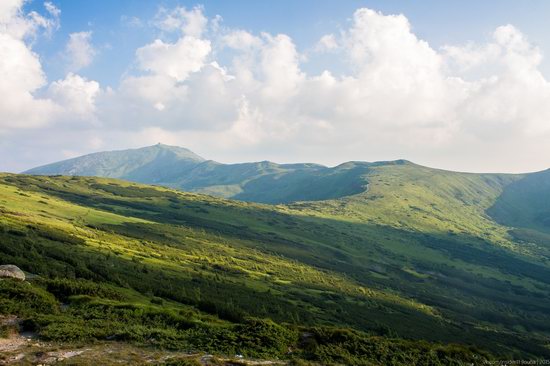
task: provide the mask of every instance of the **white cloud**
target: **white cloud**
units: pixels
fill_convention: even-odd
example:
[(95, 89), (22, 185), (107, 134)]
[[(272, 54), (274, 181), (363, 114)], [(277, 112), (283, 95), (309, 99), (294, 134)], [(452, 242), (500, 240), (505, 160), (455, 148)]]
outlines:
[(356, 71), (329, 89), (338, 92), (337, 98), (341, 111), (337, 111), (341, 117), (362, 125), (367, 124), (380, 128), (408, 125), (414, 128), (431, 126), (435, 128), (452, 123), (452, 106), (460, 100), (460, 85), (443, 73), (443, 62), (441, 56), (424, 41), (417, 38), (412, 32), (407, 19), (402, 15), (393, 15), (387, 16), (369, 9), (360, 9), (355, 12), (352, 25), (344, 35), (344, 52)]
[(275, 99), (275, 102), (291, 97), (296, 94), (301, 83), (305, 79), (305, 74), (300, 70), (298, 56), (295, 46), (291, 38), (286, 35), (280, 34), (274, 37), (268, 34), (263, 34), (267, 44), (262, 48), (261, 61), (260, 60), (263, 79), (263, 88), (262, 92), (265, 97)]
[[(331, 52), (331, 57), (343, 60), (347, 69), (328, 68), (316, 74), (307, 73), (303, 55), (289, 36), (284, 34), (252, 33), (243, 30), (223, 28), (218, 24), (207, 31), (208, 21), (199, 6), (190, 10), (178, 7), (171, 10), (161, 9), (153, 22), (161, 31), (173, 33), (136, 49), (135, 64), (137, 68), (122, 76), (120, 86), (102, 91), (97, 83), (73, 74), (51, 84), (44, 95), (49, 99), (37, 99), (32, 95), (47, 84), (37, 57), (23, 39), (4, 32), (0, 42), (0, 53), (18, 54), (22, 61), (9, 64), (0, 56), (0, 72), (8, 81), (5, 93), (18, 100), (0, 104), (0, 112), (23, 125), (40, 126), (42, 115), (67, 122), (70, 115), (78, 120), (95, 121), (102, 128), (82, 127), (91, 129), (86, 136), (102, 143), (88, 143), (89, 149), (135, 146), (161, 141), (186, 146), (207, 157), (233, 161), (259, 159), (337, 163), (347, 160), (378, 160), (405, 158), (425, 164), (464, 170), (532, 170), (550, 166), (549, 150), (550, 140), (550, 84), (540, 71), (542, 52), (515, 27), (508, 25), (498, 27), (487, 41), (445, 46), (437, 50), (416, 35), (405, 15), (386, 15), (370, 9), (357, 9), (347, 27), (337, 35), (327, 34), (310, 48), (309, 57), (328, 57), (318, 53)], [(41, 109), (46, 112), (32, 114), (38, 121), (16, 114)], [(12, 16), (38, 23), (16, 9)], [(68, 143), (67, 151), (80, 151), (81, 147)]]
[[(109, 122), (113, 127), (128, 128), (155, 126), (171, 130), (188, 129), (198, 129), (209, 130), (227, 127), (234, 119), (237, 113), (235, 106), (237, 102), (231, 79), (216, 63), (204, 65), (200, 71), (190, 74), (184, 82), (180, 82), (176, 79), (168, 75), (158, 74), (125, 78), (118, 90), (106, 94), (102, 99), (102, 119)], [(150, 123), (155, 120), (155, 124)]]
[(35, 54), (25, 42), (25, 37), (34, 37), (39, 27), (47, 28), (51, 22), (35, 13), (24, 14), (21, 9), (23, 1), (7, 0), (0, 3), (0, 81), (0, 96), (0, 126), (2, 130), (14, 128), (26, 128), (39, 126), (47, 122), (55, 107), (51, 101), (34, 97), (34, 93), (46, 84), (46, 78), (43, 72), (38, 55)]
[(56, 122), (62, 119), (83, 118), (90, 115), (93, 110), (93, 99), (99, 88), (97, 82), (89, 82), (76, 75), (69, 74), (66, 79), (51, 84), (44, 94), (44, 89), (48, 84), (39, 57), (32, 49), (32, 42), (40, 30), (47, 33), (58, 27), (60, 10), (50, 3), (45, 3), (45, 9), (51, 16), (47, 18), (35, 12), (25, 14), (22, 8), (24, 1), (9, 0), (1, 3), (0, 8), (0, 81), (0, 96), (0, 132), (7, 133), (14, 130), (26, 128), (36, 128)]
[(0, 21), (3, 25), (10, 22), (14, 18), (18, 17), (21, 11), (22, 3), (23, 5), (23, 0), (6, 0), (1, 2), (0, 3)]
[(315, 47), (316, 52), (330, 52), (335, 50), (339, 47), (338, 43), (334, 34), (327, 34), (322, 36)]
[(60, 9), (56, 7), (53, 3), (46, 1), (44, 4), (45, 9), (47, 10), (50, 15), (57, 19), (59, 19), (59, 17), (61, 13)]
[(152, 72), (156, 74), (169, 76), (179, 81), (183, 81), (193, 72), (199, 71), (204, 64), (206, 58), (209, 54), (211, 50), (210, 41), (199, 39), (189, 36), (184, 36), (175, 43), (166, 43), (158, 39), (152, 43), (138, 49), (136, 52), (138, 64), (141, 69)]
[(97, 52), (91, 43), (92, 33), (91, 31), (72, 33), (69, 36), (69, 40), (65, 48), (65, 56), (67, 59), (69, 64), (68, 66), (70, 71), (77, 71), (90, 65), (97, 53)]
[(34, 38), (39, 30), (43, 30), (45, 34), (49, 34), (59, 27), (59, 17), (60, 11), (52, 4), (47, 1), (44, 5), (51, 17), (45, 17), (34, 11), (25, 14), (22, 9), (26, 0), (4, 0), (0, 2), (0, 32), (11, 36), (18, 39), (29, 38)]
[[(516, 28), (507, 25), (496, 29), (491, 41), (484, 44), (469, 43), (464, 46), (446, 46), (438, 51), (414, 34), (406, 17), (402, 15), (387, 15), (368, 9), (360, 9), (355, 12), (349, 27), (338, 36), (325, 35), (316, 46), (318, 51), (331, 51), (348, 60), (351, 69), (342, 76), (334, 76), (329, 69), (318, 75), (309, 75), (301, 68), (304, 59), (288, 35), (254, 34), (241, 30), (222, 29), (220, 34), (209, 39), (194, 37), (185, 32), (173, 43), (158, 40), (136, 51), (137, 65), (149, 75), (125, 77), (102, 115), (123, 129), (119, 121), (125, 119), (146, 131), (156, 131), (154, 136), (192, 147), (199, 141), (200, 147), (227, 156), (227, 150), (235, 150), (234, 157), (245, 152), (261, 158), (337, 162), (348, 159), (387, 159), (404, 157), (437, 165), (441, 150), (452, 156), (462, 153), (466, 145), (475, 146), (468, 151), (482, 154), (489, 145), (481, 142), (490, 139), (529, 150), (534, 134), (546, 134), (549, 129), (548, 83), (538, 70), (542, 54)], [(160, 26), (164, 31), (181, 29), (182, 9), (163, 12), (165, 22)], [(226, 49), (229, 65), (220, 66), (212, 50)], [(500, 157), (488, 156), (484, 164), (493, 166)]]
[(46, 123), (54, 108), (53, 104), (47, 100), (34, 98), (33, 92), (45, 85), (46, 81), (37, 55), (27, 48), (23, 41), (15, 38), (8, 34), (0, 33), (0, 81), (0, 95), (3, 95), (0, 99), (0, 126), (4, 128), (18, 128), (35, 127)]
[[(548, 137), (550, 130), (550, 84), (544, 77), (538, 68), (542, 59), (542, 55), (539, 49), (531, 44), (519, 30), (510, 25), (497, 27), (493, 35), (493, 41), (484, 47), (493, 51), (480, 62), (478, 67), (482, 67), (488, 70), (488, 77), (471, 82), (472, 88), (460, 111), (465, 131), (480, 138), (501, 140), (510, 139), (532, 138), (541, 135)], [(461, 54), (468, 54), (469, 48), (460, 49)]]
[(201, 37), (208, 23), (208, 19), (203, 15), (203, 7), (197, 6), (188, 11), (185, 7), (179, 7), (169, 10), (161, 8), (155, 17), (153, 24), (163, 31), (167, 32), (180, 31), (184, 35), (200, 38)]
[(94, 81), (90, 81), (76, 74), (70, 73), (64, 79), (53, 82), (48, 89), (48, 95), (59, 105), (63, 106), (63, 113), (70, 118), (79, 118), (85, 120), (92, 120), (96, 111), (95, 100), (101, 90), (98, 82)]
[(255, 36), (248, 32), (243, 30), (234, 30), (222, 36), (222, 41), (223, 45), (237, 50), (248, 50), (262, 46), (262, 41), (259, 37)]

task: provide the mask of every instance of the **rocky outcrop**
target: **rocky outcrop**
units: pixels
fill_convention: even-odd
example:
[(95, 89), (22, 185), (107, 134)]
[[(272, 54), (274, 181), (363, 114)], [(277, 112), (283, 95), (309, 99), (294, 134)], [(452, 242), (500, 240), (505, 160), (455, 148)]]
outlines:
[(0, 265), (0, 279), (5, 278), (12, 278), (23, 281), (25, 280), (25, 274), (21, 269), (14, 265)]

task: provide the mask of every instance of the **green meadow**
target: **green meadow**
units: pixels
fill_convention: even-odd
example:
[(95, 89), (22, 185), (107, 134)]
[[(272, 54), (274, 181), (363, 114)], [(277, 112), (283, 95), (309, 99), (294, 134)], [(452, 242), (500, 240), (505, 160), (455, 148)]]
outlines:
[[(14, 264), (30, 274), (28, 283), (0, 280), (0, 313), (23, 317), (23, 326), (49, 341), (82, 344), (113, 340), (146, 347), (262, 358), (278, 358), (296, 362), (356, 365), (387, 364), (466, 364), (486, 359), (550, 358), (550, 291), (549, 240), (539, 211), (531, 222), (511, 222), (517, 206), (508, 202), (525, 200), (525, 175), (470, 174), (441, 171), (403, 162), (369, 165), (357, 175), (365, 188), (362, 192), (322, 201), (304, 201), (273, 205), (246, 202), (105, 178), (1, 174), (0, 179), (0, 263)], [(543, 179), (536, 189), (547, 189)]]

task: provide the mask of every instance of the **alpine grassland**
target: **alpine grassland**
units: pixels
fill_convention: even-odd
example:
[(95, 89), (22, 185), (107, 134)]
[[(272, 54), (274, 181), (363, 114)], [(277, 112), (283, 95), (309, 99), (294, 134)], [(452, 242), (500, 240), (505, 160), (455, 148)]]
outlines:
[[(283, 360), (297, 364), (392, 365), (460, 365), (502, 359), (550, 358), (550, 276), (548, 234), (540, 220), (513, 226), (510, 200), (514, 200), (529, 175), (473, 174), (449, 172), (422, 167), (405, 161), (342, 166), (338, 169), (352, 169), (353, 174), (337, 174), (332, 191), (317, 195), (330, 199), (311, 201), (306, 197), (299, 201), (273, 205), (247, 202), (106, 178), (0, 174), (0, 263), (15, 264), (28, 273), (28, 281), (0, 280), (0, 314), (16, 315), (23, 320), (20, 326), (47, 341), (80, 344), (99, 342), (125, 342), (142, 347)], [(359, 190), (338, 192), (342, 179), (354, 179), (347, 187), (363, 187)], [(315, 182), (300, 189), (315, 199)], [(537, 189), (548, 189), (542, 182)]]

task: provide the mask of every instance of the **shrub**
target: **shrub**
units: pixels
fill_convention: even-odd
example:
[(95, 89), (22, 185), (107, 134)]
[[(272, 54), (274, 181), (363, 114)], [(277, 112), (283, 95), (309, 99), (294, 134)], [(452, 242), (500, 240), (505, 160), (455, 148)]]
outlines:
[(248, 318), (244, 323), (236, 326), (235, 331), (238, 335), (237, 340), (238, 347), (241, 347), (241, 353), (248, 356), (257, 357), (273, 357), (285, 355), (288, 351), (290, 346), (294, 345), (298, 339), (298, 332), (277, 324), (268, 319)]
[(33, 286), (27, 282), (21, 282), (9, 279), (0, 280), (0, 292), (2, 295), (0, 298), (0, 314), (16, 314), (22, 316), (28, 316), (37, 313), (49, 313), (54, 314), (59, 312), (58, 304), (54, 296), (41, 288)]
[(48, 291), (56, 296), (60, 301), (67, 301), (70, 296), (79, 295), (87, 295), (101, 298), (117, 300), (121, 300), (124, 298), (120, 293), (113, 289), (112, 289), (105, 285), (82, 279), (52, 279), (42, 280), (38, 282), (44, 285)]
[(57, 318), (38, 319), (38, 324), (42, 323), (38, 332), (43, 339), (52, 341), (71, 342), (89, 342), (98, 339), (105, 339), (111, 335), (115, 329), (122, 326), (122, 324), (116, 324), (106, 321), (98, 320), (82, 321), (84, 320), (65, 317), (55, 317)]

